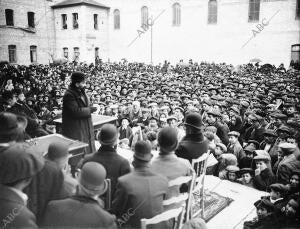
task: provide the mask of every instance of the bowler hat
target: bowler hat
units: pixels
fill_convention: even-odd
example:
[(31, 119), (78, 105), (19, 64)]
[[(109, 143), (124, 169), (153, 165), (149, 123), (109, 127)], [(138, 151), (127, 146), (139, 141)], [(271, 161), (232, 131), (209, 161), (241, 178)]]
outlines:
[(104, 194), (106, 192), (108, 185), (107, 186), (107, 181), (105, 180), (106, 176), (106, 171), (104, 167), (99, 163), (95, 162), (86, 162), (83, 166), (80, 172), (78, 179), (80, 185), (86, 190), (90, 193), (96, 195), (94, 194), (100, 195)]
[(98, 137), (98, 139), (102, 146), (103, 145), (114, 145), (116, 142), (118, 137), (118, 133), (117, 129), (114, 125), (110, 124), (104, 124), (100, 130), (100, 131), (97, 137)]
[(175, 129), (171, 127), (167, 127), (162, 129), (161, 129), (158, 134), (158, 143), (161, 150), (161, 153), (168, 153), (173, 151), (176, 149), (178, 142), (177, 133)]
[(41, 171), (44, 165), (44, 161), (42, 155), (38, 153), (31, 150), (26, 143), (15, 143), (9, 144), (3, 148), (0, 154), (0, 184), (9, 184), (33, 177), (36, 174)]
[(75, 84), (75, 83), (79, 83), (85, 80), (85, 76), (84, 73), (80, 72), (73, 72), (71, 76), (71, 82)]
[(19, 134), (24, 132), (27, 126), (27, 120), (26, 118), (22, 116), (18, 116), (14, 114), (7, 112), (1, 112), (0, 115), (0, 124), (1, 122), (0, 129), (0, 136), (7, 136), (12, 135)]
[(197, 113), (193, 112), (189, 112), (191, 113), (188, 113), (185, 119), (184, 125), (189, 126), (196, 129), (201, 130), (202, 124), (202, 120), (201, 116)]
[(135, 144), (134, 151), (134, 158), (140, 161), (147, 162), (151, 161), (151, 160), (153, 156), (151, 152), (151, 146), (148, 142), (144, 141), (139, 141)]
[(67, 157), (69, 155), (68, 146), (69, 145), (59, 142), (54, 142), (49, 145), (48, 150), (47, 156), (50, 160), (54, 160)]

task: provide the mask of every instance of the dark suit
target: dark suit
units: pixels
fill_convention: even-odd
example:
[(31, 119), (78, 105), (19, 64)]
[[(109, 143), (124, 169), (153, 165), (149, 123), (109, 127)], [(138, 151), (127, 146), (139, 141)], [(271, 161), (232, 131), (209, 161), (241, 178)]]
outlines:
[(113, 148), (109, 146), (101, 146), (97, 152), (91, 155), (87, 155), (84, 160), (82, 164), (82, 165), (87, 162), (90, 161), (98, 162), (105, 167), (107, 174), (107, 178), (111, 179), (111, 190), (112, 196), (114, 195), (118, 178), (130, 172), (130, 166), (128, 160), (117, 154), (116, 150)]
[(208, 140), (203, 140), (203, 136), (202, 133), (200, 134), (194, 134), (186, 135), (179, 144), (178, 148), (176, 149), (175, 154), (179, 157), (189, 160), (191, 163), (192, 159), (196, 159), (200, 157), (200, 156), (208, 151)]
[(95, 152), (94, 131), (91, 118), (90, 103), (88, 98), (84, 91), (73, 87), (69, 87), (65, 93), (63, 99), (62, 122), (62, 134), (67, 137), (81, 141), (89, 144), (89, 147), (86, 148), (86, 153), (91, 153)]
[[(121, 221), (120, 222), (123, 226), (131, 228), (140, 228), (140, 220), (143, 218), (150, 218), (156, 215), (161, 213), (163, 211), (163, 207), (162, 203), (168, 190), (168, 181), (166, 178), (152, 172), (151, 172), (149, 168), (143, 168), (141, 169), (136, 169), (132, 172), (119, 178), (116, 193), (116, 197), (113, 202), (113, 211)], [(148, 227), (151, 228), (168, 228), (168, 224), (166, 223), (155, 225), (158, 227)]]
[(1, 221), (0, 224), (0, 228), (38, 228), (36, 224), (36, 219), (34, 215), (26, 206), (23, 199), (15, 192), (8, 187), (6, 186), (0, 185), (0, 207), (1, 205), (0, 216)]
[(91, 198), (83, 196), (76, 196), (78, 195), (62, 200), (54, 201), (50, 201), (46, 209), (45, 216), (43, 221), (42, 226), (48, 228), (88, 228), (109, 229), (113, 229), (117, 228), (115, 221), (115, 217), (104, 210), (97, 201)]
[(67, 194), (64, 188), (64, 176), (62, 172), (55, 163), (50, 161), (46, 161), (44, 166), (42, 170), (32, 178), (30, 185), (23, 191), (28, 195), (30, 201), (28, 203), (28, 208), (36, 215), (37, 221), (39, 224), (42, 217), (46, 207), (49, 201), (54, 200), (65, 198)]
[(125, 138), (130, 139), (133, 134), (131, 127), (129, 127), (129, 126), (125, 129), (124, 130), (122, 126), (118, 128), (119, 136), (119, 138), (120, 140)]

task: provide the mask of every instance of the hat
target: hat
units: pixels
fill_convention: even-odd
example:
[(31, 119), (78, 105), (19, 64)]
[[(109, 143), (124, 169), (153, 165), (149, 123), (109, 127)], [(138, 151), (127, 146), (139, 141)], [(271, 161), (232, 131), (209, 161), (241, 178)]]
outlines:
[(285, 126), (286, 125), (282, 125), (276, 130), (277, 132), (280, 131), (285, 132), (289, 134), (290, 132), (290, 131), (289, 127)]
[(79, 83), (85, 80), (85, 76), (84, 73), (80, 72), (73, 72), (71, 76), (71, 81), (73, 84), (78, 83)]
[(238, 138), (240, 135), (240, 133), (236, 131), (232, 131), (228, 133), (228, 136), (234, 136)]
[(172, 120), (174, 120), (178, 121), (177, 117), (175, 116), (168, 116), (167, 119), (168, 122)]
[(227, 152), (227, 147), (222, 143), (216, 143), (216, 146), (221, 148), (222, 152), (225, 153)]
[(254, 174), (254, 173), (253, 169), (249, 168), (244, 168), (240, 169), (239, 173), (240, 175), (248, 173), (253, 176)]
[(166, 127), (166, 128), (161, 129), (158, 134), (158, 142), (160, 149), (162, 149), (163, 152), (161, 153), (168, 153), (173, 151), (176, 149), (178, 142), (177, 132), (174, 128), (170, 127)]
[(288, 155), (293, 153), (295, 151), (296, 147), (297, 146), (291, 143), (283, 142), (284, 143), (280, 143), (278, 146), (284, 154)]
[(54, 160), (64, 158), (68, 156), (69, 155), (68, 146), (69, 145), (59, 142), (54, 142), (49, 145), (48, 150), (47, 156), (50, 160)]
[(276, 192), (279, 192), (285, 194), (289, 189), (286, 187), (287, 186), (279, 183), (274, 183), (276, 184), (272, 184), (268, 187), (270, 187), (270, 190), (272, 190)]
[(230, 166), (227, 166), (225, 170), (228, 172), (232, 172), (233, 173), (238, 172), (240, 170), (238, 166), (232, 165), (228, 165)]
[(23, 133), (25, 130), (27, 126), (27, 120), (26, 118), (22, 116), (18, 116), (12, 113), (6, 112), (1, 112), (0, 115), (0, 124), (1, 122), (0, 129), (0, 136), (8, 136)]
[(83, 166), (80, 172), (78, 179), (79, 183), (84, 189), (93, 194), (101, 195), (105, 193), (108, 187), (107, 182), (105, 179), (106, 177), (106, 171), (105, 169), (100, 163), (96, 162), (86, 162)]
[(274, 211), (275, 207), (269, 200), (265, 199), (261, 199), (257, 201), (254, 204), (255, 207), (258, 208), (263, 208), (267, 209), (268, 212), (270, 212)]
[(222, 117), (221, 113), (218, 111), (213, 109), (209, 111), (206, 113), (214, 116), (217, 117)]
[(256, 148), (259, 148), (260, 143), (258, 141), (251, 139), (253, 140), (249, 140), (248, 143), (248, 144), (252, 144), (251, 143), (255, 145)]
[(256, 154), (256, 156), (252, 159), (257, 160), (264, 160), (271, 161), (270, 155), (269, 155), (267, 151), (263, 150), (256, 150), (254, 151)]
[(141, 161), (146, 162), (152, 161), (151, 160), (153, 156), (151, 152), (151, 146), (148, 142), (144, 141), (139, 141), (135, 144), (134, 151), (134, 158)]
[(237, 107), (233, 106), (232, 107), (231, 106), (229, 110), (233, 111), (234, 113), (239, 115), (240, 113), (240, 111)]
[(118, 138), (118, 133), (117, 129), (114, 125), (110, 124), (104, 124), (100, 130), (100, 131), (97, 137), (98, 137), (98, 139), (102, 146), (103, 145), (114, 145), (116, 142)]
[(256, 149), (257, 148), (252, 145), (247, 145), (244, 149), (245, 153), (249, 152), (254, 153), (254, 152)]
[(30, 178), (37, 174), (40, 170), (41, 171), (44, 165), (44, 161), (42, 155), (38, 153), (31, 150), (26, 143), (15, 143), (11, 144), (7, 144), (0, 154), (0, 184), (10, 184), (21, 180)]
[(201, 130), (202, 124), (202, 120), (201, 116), (198, 113), (192, 112), (188, 114), (187, 115), (185, 119), (184, 125), (189, 126), (196, 129)]

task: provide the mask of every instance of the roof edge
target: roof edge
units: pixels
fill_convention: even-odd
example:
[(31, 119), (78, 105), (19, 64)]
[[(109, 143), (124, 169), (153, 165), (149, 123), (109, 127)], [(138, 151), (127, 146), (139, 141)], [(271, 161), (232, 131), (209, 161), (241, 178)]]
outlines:
[(75, 6), (84, 5), (95, 7), (105, 9), (110, 9), (110, 7), (106, 6), (102, 5), (104, 6), (96, 5), (84, 2), (79, 2), (77, 3), (73, 3), (66, 5), (55, 5), (51, 6), (52, 9), (63, 8), (71, 7)]

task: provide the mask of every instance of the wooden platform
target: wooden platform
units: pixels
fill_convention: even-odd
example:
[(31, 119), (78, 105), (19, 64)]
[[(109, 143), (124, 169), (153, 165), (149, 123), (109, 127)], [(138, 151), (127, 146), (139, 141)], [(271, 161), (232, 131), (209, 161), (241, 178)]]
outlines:
[(222, 180), (217, 177), (213, 176), (205, 176), (205, 188), (218, 194), (233, 199), (233, 202), (229, 206), (225, 208), (215, 216), (207, 223), (208, 229), (243, 229), (243, 222), (249, 220), (253, 219), (256, 215), (256, 209), (253, 204), (262, 196), (268, 195), (268, 193), (264, 192), (235, 183), (226, 180)]

